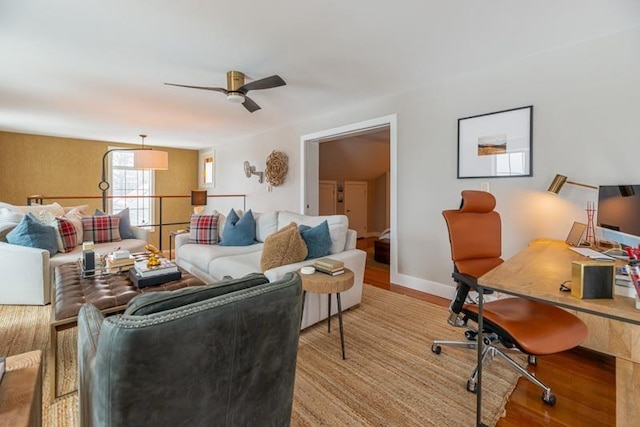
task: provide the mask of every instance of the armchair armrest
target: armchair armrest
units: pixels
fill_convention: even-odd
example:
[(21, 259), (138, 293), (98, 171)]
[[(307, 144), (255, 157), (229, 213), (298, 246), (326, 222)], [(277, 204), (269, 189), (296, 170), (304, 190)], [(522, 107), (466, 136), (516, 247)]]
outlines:
[(94, 306), (90, 304), (83, 304), (78, 315), (78, 355), (77, 359), (78, 367), (78, 389), (80, 425), (91, 425), (91, 416), (93, 411), (91, 407), (91, 401), (90, 397), (92, 388), (92, 383), (94, 374), (92, 370), (97, 352), (97, 348), (100, 332), (104, 317), (100, 311)]
[(49, 252), (46, 250), (16, 245), (0, 242), (0, 279), (0, 304), (18, 304), (41, 305), (50, 303), (50, 283)]
[(179, 234), (178, 233), (175, 237), (174, 244), (175, 242), (175, 247), (174, 249), (176, 250), (183, 245), (188, 243), (190, 234), (187, 232)]
[(142, 240), (146, 242), (149, 242), (149, 237), (150, 233), (148, 229), (141, 227), (135, 226), (131, 226), (132, 232), (136, 239)]

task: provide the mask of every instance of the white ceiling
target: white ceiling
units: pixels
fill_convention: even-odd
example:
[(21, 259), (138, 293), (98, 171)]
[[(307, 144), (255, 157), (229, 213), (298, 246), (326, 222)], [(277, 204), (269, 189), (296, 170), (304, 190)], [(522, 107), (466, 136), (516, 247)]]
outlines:
[[(395, 0), (250, 0), (233, 2), (217, 0), (0, 0), (0, 130), (109, 141), (139, 143), (138, 134), (146, 132), (148, 145), (202, 148), (334, 111), (339, 108), (396, 93), (407, 92), (454, 75), (478, 70), (640, 26), (640, 1), (636, 0)], [(241, 105), (228, 103), (222, 93), (166, 86), (164, 82), (203, 86), (226, 86), (226, 70), (241, 70), (254, 80), (278, 73), (288, 86), (249, 93), (262, 109), (250, 115)]]

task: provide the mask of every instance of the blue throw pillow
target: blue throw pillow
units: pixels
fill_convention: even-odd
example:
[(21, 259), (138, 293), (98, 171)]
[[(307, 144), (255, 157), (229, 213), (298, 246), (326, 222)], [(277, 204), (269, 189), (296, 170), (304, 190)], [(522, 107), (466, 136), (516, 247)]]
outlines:
[(223, 229), (222, 240), (217, 243), (221, 246), (247, 246), (255, 243), (256, 231), (256, 223), (251, 210), (247, 211), (240, 219), (233, 208), (227, 218)]
[(51, 257), (58, 252), (58, 246), (55, 228), (41, 223), (32, 213), (28, 213), (14, 229), (6, 235), (7, 243), (23, 246), (48, 250)]
[(307, 245), (308, 251), (307, 259), (323, 257), (330, 254), (331, 243), (332, 245), (328, 224), (326, 220), (314, 227), (310, 227), (305, 225), (300, 225), (299, 230), (303, 239)]
[[(131, 227), (130, 216), (129, 208), (127, 207), (118, 213), (113, 215), (120, 217), (119, 226), (119, 232), (121, 239), (132, 239), (136, 238)], [(98, 209), (96, 209), (93, 216), (102, 216), (107, 214)]]

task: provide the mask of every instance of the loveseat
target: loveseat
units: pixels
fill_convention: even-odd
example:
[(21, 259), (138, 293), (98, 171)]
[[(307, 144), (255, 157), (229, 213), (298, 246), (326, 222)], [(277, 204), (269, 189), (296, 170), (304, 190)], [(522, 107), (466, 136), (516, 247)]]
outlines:
[[(50, 295), (54, 278), (53, 271), (60, 264), (76, 261), (80, 258), (82, 251), (82, 223), (78, 217), (91, 215), (85, 211), (88, 207), (65, 208), (56, 203), (49, 205), (15, 206), (0, 202), (0, 304), (44, 305), (50, 303)], [(40, 216), (43, 211), (49, 212), (55, 217), (74, 218), (74, 225), (78, 227), (77, 245), (67, 252), (58, 252), (51, 256), (50, 250), (7, 243), (7, 235), (20, 224), (24, 216), (30, 213)], [(143, 251), (149, 237), (148, 230), (130, 225), (130, 238), (124, 238), (120, 240), (94, 244), (94, 251), (100, 255), (105, 255), (119, 248), (133, 252)]]
[[(253, 272), (261, 272), (271, 281), (277, 281), (287, 273), (296, 271), (305, 266), (313, 265), (313, 259), (277, 266), (262, 271), (261, 264), (265, 239), (293, 223), (299, 226), (317, 227), (326, 220), (331, 240), (328, 257), (344, 262), (345, 267), (354, 272), (354, 286), (340, 295), (343, 310), (361, 303), (366, 256), (366, 252), (356, 249), (357, 233), (353, 230), (348, 229), (348, 219), (345, 215), (309, 216), (286, 211), (277, 211), (255, 214), (255, 243), (243, 246), (225, 246), (218, 244), (210, 244), (190, 243), (194, 236), (188, 233), (180, 234), (175, 237), (176, 261), (178, 265), (206, 282), (213, 283), (229, 277), (239, 278)], [(318, 322), (327, 317), (328, 302), (326, 296), (308, 293), (302, 323), (303, 328)], [(218, 229), (219, 236), (224, 235), (226, 218), (221, 214)], [(337, 313), (335, 301), (332, 305), (332, 314)]]

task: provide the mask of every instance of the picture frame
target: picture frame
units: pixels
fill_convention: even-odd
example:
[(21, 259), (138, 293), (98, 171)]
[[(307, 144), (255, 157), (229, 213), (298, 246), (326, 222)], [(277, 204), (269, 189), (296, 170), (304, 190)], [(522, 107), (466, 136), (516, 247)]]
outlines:
[(478, 178), (532, 177), (532, 141), (533, 105), (522, 107), (458, 119), (458, 152), (457, 179)]

